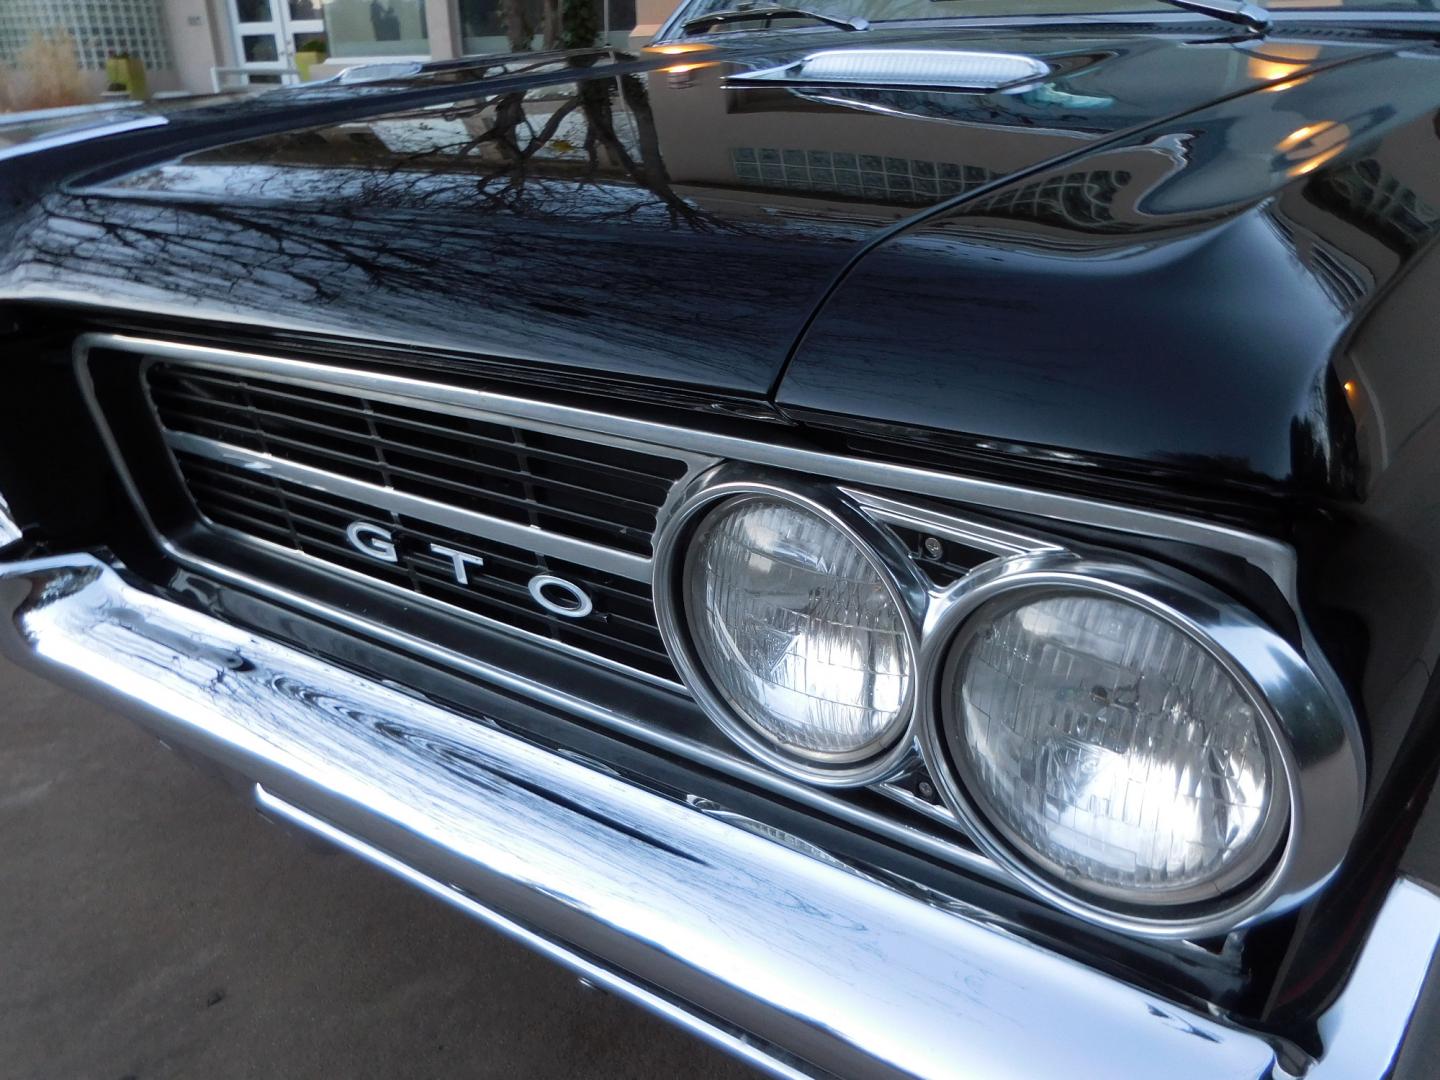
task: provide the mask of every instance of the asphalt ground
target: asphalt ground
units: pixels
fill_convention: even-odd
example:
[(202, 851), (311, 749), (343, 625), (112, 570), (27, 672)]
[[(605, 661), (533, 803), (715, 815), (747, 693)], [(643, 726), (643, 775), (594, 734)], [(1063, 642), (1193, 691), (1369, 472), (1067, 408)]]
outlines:
[(236, 793), (191, 768), (125, 719), (0, 661), (0, 1077), (30, 1078), (411, 1077), (677, 1077), (736, 1080), (757, 1074), (627, 1002), (584, 987), (560, 968), (348, 855), (318, 851), (259, 817)]

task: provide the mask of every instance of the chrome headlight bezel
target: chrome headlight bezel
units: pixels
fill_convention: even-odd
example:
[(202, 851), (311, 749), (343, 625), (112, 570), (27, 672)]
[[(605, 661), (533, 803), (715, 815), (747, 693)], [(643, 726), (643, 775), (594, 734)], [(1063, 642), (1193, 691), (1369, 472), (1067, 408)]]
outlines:
[[(1223, 934), (1297, 906), (1320, 889), (1339, 867), (1358, 826), (1366, 773), (1360, 731), (1347, 699), (1319, 653), (1312, 664), (1280, 633), (1225, 593), (1179, 570), (1117, 553), (1085, 558), (1050, 541), (1033, 540), (976, 522), (949, 527), (925, 510), (900, 512), (884, 498), (727, 462), (705, 472), (677, 491), (662, 512), (656, 534), (653, 584), (658, 623), (667, 649), (691, 695), (720, 731), (757, 761), (784, 775), (816, 787), (841, 788), (878, 784), (924, 764), (945, 806), (974, 843), (1015, 885), (1092, 924), (1155, 939), (1192, 939)], [(1239, 685), (1264, 724), (1277, 798), (1285, 800), (1284, 824), (1273, 850), (1212, 895), (1167, 905), (1145, 904), (1075, 889), (1041, 869), (987, 821), (949, 758), (941, 728), (944, 670), (961, 630), (991, 599), (1030, 590), (1088, 591), (1126, 601), (1169, 622), (1199, 643)], [(759, 495), (789, 502), (824, 519), (866, 553), (904, 617), (914, 662), (910, 714), (895, 741), (875, 757), (854, 763), (799, 760), (765, 739), (716, 691), (693, 648), (680, 585), (689, 545), (699, 521), (724, 499)], [(994, 552), (996, 557), (943, 588), (928, 580), (887, 522), (938, 532)], [(1300, 627), (1305, 652), (1316, 648)]]
[[(1105, 587), (1102, 582), (1087, 582), (1084, 587), (1069, 585), (1062, 587), (1034, 584), (1005, 589), (979, 603), (952, 633), (938, 669), (935, 740), (947, 763), (956, 789), (976, 818), (1036, 874), (1058, 884), (1060, 889), (1087, 897), (1091, 902), (1146, 913), (1172, 912), (1197, 907), (1240, 892), (1258, 878), (1277, 853), (1289, 824), (1289, 772), (1284, 763), (1284, 744), (1276, 733), (1278, 725), (1262, 697), (1235, 663), (1197, 635), (1193, 626), (1177, 621), (1170, 609), (1148, 602), (1138, 602), (1133, 594)], [(1187, 887), (1151, 893), (1141, 888), (1084, 879), (1076, 874), (1066, 890), (1063, 869), (993, 810), (983, 784), (944, 730), (947, 718), (956, 726), (963, 722), (951, 714), (962, 675), (956, 662), (961, 652), (996, 618), (1025, 604), (1060, 596), (1092, 597), (1122, 602), (1171, 625), (1205, 651), (1236, 684), (1243, 699), (1254, 709), (1271, 774), (1267, 803), (1249, 850), (1217, 873)]]
[[(1274, 908), (1293, 906), (1318, 889), (1337, 867), (1355, 833), (1363, 786), (1363, 766), (1345, 714), (1292, 646), (1250, 612), (1203, 582), (1153, 570), (1140, 562), (1085, 560), (1065, 552), (1006, 559), (976, 572), (933, 597), (925, 619), (918, 676), (921, 695), (917, 731), (923, 757), (943, 799), (983, 851), (1029, 889), (1059, 907), (1102, 925), (1156, 937), (1193, 938), (1227, 932)], [(984, 813), (983, 798), (968, 789), (944, 737), (944, 691), (949, 660), (972, 620), (998, 598), (1060, 592), (1088, 592), (1127, 602), (1169, 622), (1198, 642), (1240, 685), (1262, 718), (1277, 778), (1276, 796), (1287, 799), (1288, 819), (1274, 850), (1254, 858), (1243, 881), (1226, 881), (1227, 889), (1208, 898), (1171, 906), (1126, 903), (1071, 886), (1046, 871)]]
[[(655, 543), (653, 589), (658, 625), (673, 662), (698, 704), (722, 732), (753, 757), (788, 776), (822, 787), (853, 787), (876, 783), (891, 777), (916, 754), (915, 727), (919, 696), (920, 619), (927, 601), (924, 581), (896, 537), (870, 520), (836, 489), (799, 482), (777, 482), (745, 466), (723, 465), (697, 478), (662, 516)], [(700, 524), (724, 502), (758, 496), (787, 503), (818, 517), (854, 544), (878, 575), (901, 619), (910, 661), (911, 683), (895, 733), (880, 749), (855, 760), (791, 754), (762, 736), (715, 685), (698, 656), (684, 602), (684, 577), (691, 540)]]

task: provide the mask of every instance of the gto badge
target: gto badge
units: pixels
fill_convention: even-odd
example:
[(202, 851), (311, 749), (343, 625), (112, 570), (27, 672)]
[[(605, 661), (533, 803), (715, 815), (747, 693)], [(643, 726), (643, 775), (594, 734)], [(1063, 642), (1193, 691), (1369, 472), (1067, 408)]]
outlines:
[[(589, 615), (593, 609), (592, 601), (586, 592), (572, 582), (543, 572), (532, 577), (528, 584), (528, 590), (533, 600), (546, 611), (565, 618), (579, 619)], [(392, 531), (379, 525), (357, 520), (346, 527), (346, 538), (356, 550), (378, 561), (399, 564), (399, 553)], [(481, 570), (484, 565), (484, 557), (431, 542), (427, 547), (432, 554), (449, 561), (455, 582), (462, 586), (470, 584), (471, 572)]]

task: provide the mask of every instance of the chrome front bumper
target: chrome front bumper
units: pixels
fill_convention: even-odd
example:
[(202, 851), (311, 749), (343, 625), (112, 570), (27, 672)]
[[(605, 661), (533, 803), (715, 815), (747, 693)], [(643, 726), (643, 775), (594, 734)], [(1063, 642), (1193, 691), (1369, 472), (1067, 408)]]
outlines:
[[(1016, 938), (975, 916), (906, 895), (832, 862), (487, 726), (147, 593), (92, 556), (78, 555), (0, 565), (0, 645), (11, 658), (129, 713), (169, 743), (197, 752), (251, 781), (260, 808), (351, 850), (617, 992), (777, 1075), (894, 1075), (992, 1077), (1267, 1077), (1279, 1075), (1274, 1047), (1258, 1035), (1176, 1006)], [(1382, 1075), (1397, 1049), (1440, 935), (1440, 898), (1413, 882), (1396, 883), (1344, 994), (1319, 1025), (1327, 1049), (1308, 1074), (1355, 1078)]]

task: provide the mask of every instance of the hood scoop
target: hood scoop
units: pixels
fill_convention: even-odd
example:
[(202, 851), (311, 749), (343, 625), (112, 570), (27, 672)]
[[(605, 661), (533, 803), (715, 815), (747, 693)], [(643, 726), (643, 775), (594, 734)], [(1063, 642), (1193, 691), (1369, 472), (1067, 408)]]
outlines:
[(888, 90), (923, 90), (941, 92), (987, 93), (1013, 91), (1050, 75), (1050, 65), (1027, 55), (963, 50), (863, 49), (829, 49), (808, 55), (797, 62), (743, 74), (731, 75), (726, 82), (732, 86), (782, 86), (824, 88), (858, 88)]

